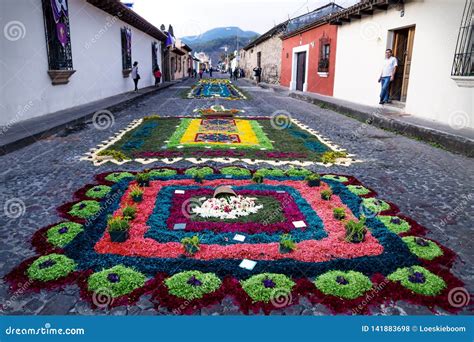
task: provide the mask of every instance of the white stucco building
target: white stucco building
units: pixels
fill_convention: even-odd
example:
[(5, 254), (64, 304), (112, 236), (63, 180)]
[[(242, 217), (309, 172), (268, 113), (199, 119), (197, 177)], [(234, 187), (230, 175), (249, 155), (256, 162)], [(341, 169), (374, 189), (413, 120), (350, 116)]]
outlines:
[(329, 23), (338, 25), (334, 97), (368, 105), (378, 105), (380, 89), (379, 78), (385, 50), (391, 48), (398, 60), (399, 66), (396, 79), (392, 84), (391, 95), (395, 104), (409, 114), (419, 117), (451, 125), (453, 127), (467, 127), (474, 128), (474, 76), (473, 55), (474, 37), (473, 0), (426, 0), (422, 1), (408, 0), (403, 1), (377, 0), (366, 0), (332, 16)]
[[(0, 126), (9, 125), (21, 121), (101, 99), (133, 90), (133, 82), (130, 76), (130, 64), (138, 60), (140, 77), (139, 88), (155, 84), (152, 72), (154, 64), (162, 68), (162, 45), (167, 37), (158, 29), (134, 12), (115, 0), (33, 0), (27, 1), (3, 0), (0, 5), (2, 33), (1, 39), (0, 92)], [(125, 58), (124, 52), (131, 52), (131, 58)]]

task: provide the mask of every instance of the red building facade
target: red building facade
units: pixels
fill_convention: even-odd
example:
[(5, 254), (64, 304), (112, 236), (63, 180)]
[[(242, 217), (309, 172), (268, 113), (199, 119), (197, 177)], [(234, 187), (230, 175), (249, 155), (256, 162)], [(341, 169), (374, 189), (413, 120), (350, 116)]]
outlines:
[(324, 22), (319, 22), (282, 36), (282, 51), (280, 84), (287, 87), (291, 90), (296, 90), (312, 92), (330, 96), (333, 95), (337, 33), (337, 26), (328, 24)]

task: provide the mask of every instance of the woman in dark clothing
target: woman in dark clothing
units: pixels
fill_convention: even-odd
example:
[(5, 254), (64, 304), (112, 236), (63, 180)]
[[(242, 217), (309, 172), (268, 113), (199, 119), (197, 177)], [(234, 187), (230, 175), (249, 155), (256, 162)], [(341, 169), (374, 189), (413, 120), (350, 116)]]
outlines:
[(136, 60), (133, 64), (132, 70), (131, 72), (132, 78), (134, 82), (135, 87), (134, 91), (138, 91), (138, 82), (140, 78), (140, 76), (138, 72), (138, 63)]

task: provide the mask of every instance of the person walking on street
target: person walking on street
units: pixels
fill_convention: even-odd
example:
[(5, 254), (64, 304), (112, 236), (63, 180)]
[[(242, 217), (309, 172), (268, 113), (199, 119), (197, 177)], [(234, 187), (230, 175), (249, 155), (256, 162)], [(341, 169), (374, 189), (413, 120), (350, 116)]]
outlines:
[(258, 66), (253, 69), (254, 73), (255, 78), (256, 76), (257, 83), (260, 83), (261, 81), (261, 76), (262, 68), (261, 70), (260, 66)]
[(138, 63), (139, 62), (135, 61), (132, 68), (131, 75), (134, 82), (135, 87), (134, 91), (137, 92), (138, 90), (138, 82), (140, 78), (140, 76), (138, 72)]
[(238, 78), (239, 74), (239, 68), (236, 67), (234, 70), (233, 74), (234, 78), (233, 78), (235, 82)]
[(391, 49), (387, 49), (385, 52), (385, 57), (382, 69), (381, 74), (378, 81), (381, 85), (380, 101), (379, 104), (391, 103), (391, 100), (389, 98), (390, 88), (390, 84), (394, 81), (396, 70), (398, 65), (397, 58), (393, 56), (393, 53)]
[(212, 78), (213, 69), (211, 66), (209, 69), (209, 77)]
[(232, 68), (231, 67), (228, 68), (229, 77), (231, 80), (233, 75)]
[(201, 80), (203, 75), (204, 69), (201, 68), (199, 71), (199, 79)]
[(158, 66), (156, 66), (154, 70), (155, 83), (155, 87), (158, 86), (159, 86), (161, 80), (161, 76), (162, 76), (161, 72)]

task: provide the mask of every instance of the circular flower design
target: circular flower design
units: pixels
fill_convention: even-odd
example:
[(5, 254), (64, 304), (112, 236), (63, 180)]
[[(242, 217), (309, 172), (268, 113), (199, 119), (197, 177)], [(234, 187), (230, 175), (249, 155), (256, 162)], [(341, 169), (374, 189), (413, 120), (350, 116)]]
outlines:
[(363, 198), (362, 201), (363, 206), (369, 211), (376, 214), (386, 210), (390, 209), (390, 205), (386, 202), (382, 200), (375, 198)]
[(59, 247), (63, 247), (70, 243), (77, 235), (83, 231), (83, 225), (73, 222), (64, 222), (50, 228), (47, 232), (47, 238), (48, 242), (49, 242), (55, 246)]
[(69, 258), (64, 255), (56, 253), (42, 256), (37, 259), (31, 264), (27, 270), (27, 274), (30, 279), (44, 282), (58, 279), (66, 276), (70, 273), (75, 270), (76, 264), (73, 260)]
[(148, 173), (150, 176), (151, 177), (168, 177), (173, 176), (177, 174), (177, 171), (172, 169), (164, 168), (159, 169), (153, 170)]
[(250, 176), (251, 174), (251, 173), (248, 169), (239, 167), (225, 167), (221, 169), (220, 170), (221, 174), (227, 175), (240, 176)]
[(412, 236), (408, 236), (401, 238), (407, 245), (411, 252), (421, 259), (432, 260), (437, 257), (443, 255), (443, 251), (441, 249), (437, 244), (432, 241), (423, 238)]
[(427, 296), (436, 296), (447, 286), (443, 279), (420, 266), (411, 266), (413, 267), (401, 268), (398, 269), (387, 277), (390, 280), (394, 282), (399, 282), (403, 286), (414, 292)]
[(221, 280), (213, 273), (205, 273), (198, 271), (186, 271), (184, 272), (178, 273), (167, 279), (164, 282), (170, 294), (183, 299), (190, 300), (199, 299), (209, 293), (216, 291), (221, 285)]
[(282, 274), (270, 273), (263, 273), (261, 274), (255, 275), (241, 282), (242, 287), (244, 290), (254, 302), (263, 302), (267, 303), (271, 301), (275, 301), (277, 295), (280, 296), (284, 293), (289, 297), (295, 284), (288, 276)]
[(97, 198), (99, 199), (104, 197), (111, 191), (111, 187), (104, 185), (99, 185), (93, 187), (86, 192), (86, 196), (92, 198)]
[(348, 190), (358, 196), (363, 195), (369, 194), (371, 191), (363, 186), (359, 185), (348, 185), (347, 188)]
[(264, 177), (281, 177), (285, 176), (285, 175), (284, 171), (280, 169), (270, 168), (260, 168), (255, 171), (256, 174), (259, 174), (263, 176)]
[(90, 200), (84, 200), (73, 205), (70, 211), (68, 212), (73, 216), (75, 216), (81, 218), (87, 218), (93, 216), (99, 212), (100, 208), (100, 203), (96, 201)]
[(131, 268), (126, 267), (122, 265), (118, 265), (111, 268), (92, 274), (88, 280), (88, 289), (94, 293), (103, 291), (106, 289), (110, 296), (114, 298), (127, 294), (138, 288), (144, 286), (146, 278), (142, 273), (138, 272)]
[(324, 179), (336, 181), (344, 183), (344, 182), (348, 182), (348, 178), (343, 176), (336, 175), (330, 174), (320, 177)]
[(372, 288), (372, 283), (369, 278), (360, 272), (352, 271), (346, 271), (348, 272), (334, 270), (327, 272), (317, 277), (314, 283), (319, 290), (325, 294), (347, 299), (354, 299), (361, 296), (366, 292)]
[(191, 167), (193, 168), (188, 168), (185, 172), (185, 174), (190, 176), (193, 177), (199, 177), (203, 178), (214, 173), (213, 169), (209, 167)]
[(381, 215), (376, 217), (392, 232), (396, 234), (398, 234), (406, 232), (410, 230), (410, 224), (406, 221), (396, 216), (385, 216)]
[(134, 175), (128, 172), (114, 172), (116, 173), (112, 173), (106, 176), (105, 179), (112, 182), (118, 182), (125, 178), (133, 178), (134, 176)]

